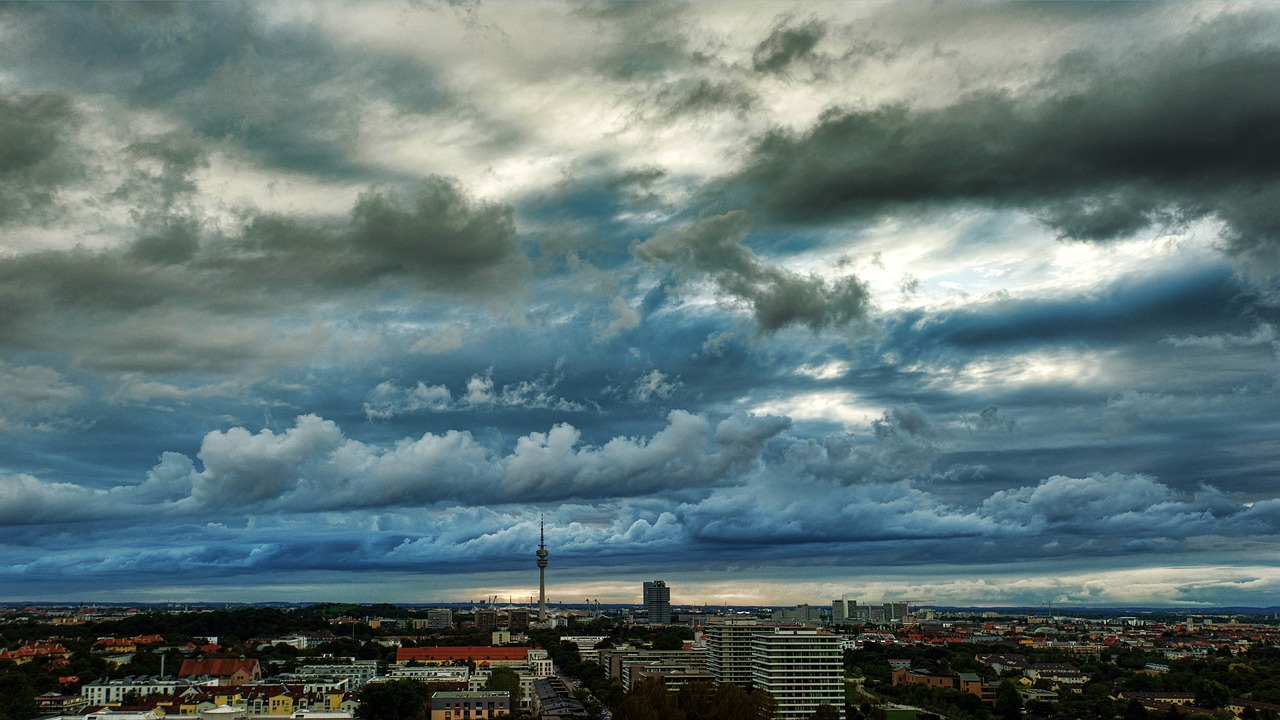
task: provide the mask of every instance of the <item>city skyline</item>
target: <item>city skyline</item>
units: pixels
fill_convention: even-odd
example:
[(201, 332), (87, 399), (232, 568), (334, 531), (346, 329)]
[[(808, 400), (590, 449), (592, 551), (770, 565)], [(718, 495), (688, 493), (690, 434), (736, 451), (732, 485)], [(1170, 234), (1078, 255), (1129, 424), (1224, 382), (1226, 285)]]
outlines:
[(849, 596), (961, 606), (1280, 606), (1280, 451), (1280, 7), (1264, 3), (490, 3), (269, 1), (250, 3), (13, 3), (0, 13), (0, 601), (454, 602), (482, 596), (537, 597), (539, 544), (545, 541), (547, 602), (628, 602), (653, 577), (671, 583), (673, 605), (776, 605)]

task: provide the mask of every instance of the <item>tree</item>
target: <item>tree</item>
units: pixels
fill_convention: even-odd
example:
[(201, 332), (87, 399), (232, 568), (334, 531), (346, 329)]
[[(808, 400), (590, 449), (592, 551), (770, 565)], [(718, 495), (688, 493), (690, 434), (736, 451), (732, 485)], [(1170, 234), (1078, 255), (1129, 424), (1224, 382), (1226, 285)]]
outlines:
[(39, 709), (34, 699), (36, 693), (26, 678), (21, 675), (12, 672), (0, 677), (0, 719), (7, 720), (28, 720), (39, 715)]
[(652, 647), (655, 650), (678, 650), (683, 648), (683, 639), (674, 633), (664, 632), (656, 635), (653, 640)]
[(659, 679), (646, 679), (634, 685), (631, 691), (619, 706), (614, 714), (615, 720), (685, 720), (685, 716), (679, 707), (676, 699)]
[(840, 720), (840, 716), (839, 712), (834, 706), (824, 703), (817, 707), (811, 716), (811, 720)]
[(356, 717), (362, 720), (424, 720), (428, 716), (427, 705), (429, 700), (428, 689), (425, 685), (415, 680), (400, 679), (390, 682), (367, 685), (361, 693)]
[(1002, 720), (1022, 720), (1022, 701), (1016, 687), (1011, 680), (1005, 679), (998, 686), (995, 703), (995, 715)]
[(1146, 720), (1147, 716), (1147, 711), (1138, 700), (1134, 699), (1129, 701), (1126, 706), (1121, 720)]
[(485, 685), (485, 690), (500, 691), (506, 691), (509, 696), (509, 706), (512, 712), (519, 708), (522, 697), (519, 674), (511, 668), (506, 666), (495, 666), (491, 668), (490, 675)]

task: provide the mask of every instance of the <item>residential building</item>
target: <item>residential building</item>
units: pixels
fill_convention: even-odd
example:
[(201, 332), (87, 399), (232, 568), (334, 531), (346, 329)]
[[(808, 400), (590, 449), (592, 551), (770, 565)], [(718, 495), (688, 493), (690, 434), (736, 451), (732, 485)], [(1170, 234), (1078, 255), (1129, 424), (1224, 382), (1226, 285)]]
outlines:
[(628, 689), (640, 682), (647, 679), (659, 679), (668, 690), (677, 690), (685, 685), (692, 683), (713, 683), (714, 679), (709, 672), (700, 666), (664, 661), (635, 662), (627, 664)]
[(657, 663), (676, 665), (705, 670), (706, 666), (706, 649), (680, 650), (647, 650), (630, 647), (618, 647), (598, 651), (598, 661), (610, 678), (619, 680), (628, 690), (635, 681), (632, 671), (633, 667)]
[(433, 694), (431, 700), (431, 720), (483, 720), (509, 714), (511, 710), (508, 693), (504, 692), (482, 691), (441, 691)]
[(257, 659), (249, 658), (237, 659), (184, 659), (179, 672), (179, 678), (213, 678), (221, 685), (243, 685), (261, 679), (261, 669)]
[(498, 610), (489, 608), (475, 611), (474, 616), (475, 626), (477, 630), (495, 630), (498, 626)]
[(525, 632), (529, 629), (531, 620), (531, 612), (527, 609), (512, 609), (508, 611), (508, 628), (513, 633)]
[(541, 720), (584, 720), (590, 716), (582, 704), (563, 680), (554, 676), (539, 680), (534, 683), (534, 709)]
[(456, 662), (473, 662), (479, 667), (485, 667), (495, 663), (508, 665), (526, 662), (530, 648), (526, 647), (457, 646), (397, 648), (396, 665), (403, 665), (413, 660), (423, 664), (447, 665)]
[(453, 626), (452, 613), (451, 609), (447, 608), (429, 608), (427, 611), (427, 627), (431, 629), (445, 629)]
[(704, 630), (707, 648), (706, 657), (706, 668), (719, 683), (734, 683), (746, 689), (752, 686), (752, 637), (755, 633), (772, 629), (773, 623), (765, 624), (754, 618), (710, 619)]
[(104, 705), (119, 705), (126, 695), (134, 694), (143, 698), (155, 695), (173, 695), (192, 685), (191, 681), (153, 676), (130, 676), (119, 679), (100, 679), (82, 686), (79, 694), (87, 706)]
[(560, 643), (573, 643), (578, 649), (580, 658), (585, 661), (598, 661), (598, 653), (595, 648), (597, 644), (607, 639), (605, 636), (566, 636), (560, 638)]
[(921, 684), (929, 687), (955, 690), (972, 694), (978, 697), (985, 702), (994, 704), (996, 697), (997, 686), (985, 683), (981, 677), (973, 673), (961, 673), (949, 675), (933, 675), (928, 673), (901, 668), (893, 672), (891, 676), (892, 685), (909, 684)]
[(332, 662), (321, 664), (317, 663), (300, 666), (286, 679), (295, 680), (304, 680), (312, 678), (322, 678), (345, 679), (349, 681), (350, 688), (359, 691), (368, 681), (377, 676), (378, 664), (377, 660), (356, 660), (352, 658), (333, 658)]
[(843, 654), (838, 636), (814, 629), (774, 628), (770, 631), (754, 633), (751, 637), (752, 658), (751, 667), (752, 687), (769, 692), (777, 703), (776, 719), (781, 720), (808, 720), (820, 705), (831, 705), (843, 717), (844, 691)]

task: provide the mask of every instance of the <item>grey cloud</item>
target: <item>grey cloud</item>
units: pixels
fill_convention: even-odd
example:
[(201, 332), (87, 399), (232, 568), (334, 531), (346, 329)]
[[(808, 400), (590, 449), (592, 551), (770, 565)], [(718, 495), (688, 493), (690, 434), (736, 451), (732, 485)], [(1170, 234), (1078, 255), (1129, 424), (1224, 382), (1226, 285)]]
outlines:
[(456, 399), (446, 385), (430, 385), (420, 382), (413, 388), (401, 387), (390, 381), (382, 382), (370, 392), (363, 406), (366, 418), (385, 420), (400, 415), (427, 410), (437, 412), (500, 408), (507, 409), (550, 409), (562, 412), (583, 412), (597, 407), (561, 397), (554, 391), (564, 377), (546, 374), (533, 379), (519, 380), (496, 388), (491, 369), (487, 373), (474, 375), (468, 379), (463, 390)]
[(196, 503), (215, 507), (233, 504), (249, 504), (277, 497), (297, 487), (300, 480), (310, 479), (311, 473), (330, 474), (326, 463), (343, 443), (342, 434), (335, 424), (313, 416), (300, 417), (296, 426), (278, 435), (266, 429), (254, 436), (242, 428), (232, 428), (225, 432), (214, 432), (205, 437), (199, 455), (205, 469), (194, 477), (191, 497)]
[(690, 48), (682, 18), (685, 8), (678, 3), (665, 2), (637, 3), (602, 2), (586, 4), (573, 8), (575, 12), (587, 18), (595, 20), (600, 33), (609, 40), (604, 53), (596, 62), (595, 68), (607, 77), (617, 80), (631, 80), (665, 75), (670, 72), (684, 68), (691, 59), (696, 62), (698, 58)]
[(831, 282), (816, 276), (804, 276), (767, 265), (742, 244), (750, 225), (747, 213), (735, 211), (727, 214), (701, 218), (691, 226), (678, 229), (667, 228), (632, 248), (633, 255), (642, 260), (670, 263), (675, 270), (709, 276), (723, 293), (751, 307), (754, 317), (762, 332), (773, 332), (793, 324), (806, 326), (815, 332), (828, 329), (855, 330), (864, 323), (870, 307), (870, 298), (866, 287), (855, 277), (844, 277)]
[[(159, 208), (147, 216), (137, 240), (125, 249), (44, 251), (0, 258), (0, 282), (8, 301), (8, 314), (0, 323), (0, 341), (10, 346), (40, 346), (75, 335), (113, 345), (116, 337), (190, 337), (187, 345), (171, 343), (158, 355), (120, 347), (96, 347), (103, 353), (85, 360), (102, 367), (107, 356), (118, 369), (154, 370), (161, 356), (165, 367), (235, 365), (255, 355), (269, 355), (257, 334), (249, 344), (234, 347), (229, 340), (244, 337), (260, 318), (308, 314), (314, 299), (387, 288), (390, 284), (410, 293), (482, 300), (517, 291), (530, 265), (520, 248), (510, 206), (471, 200), (453, 180), (431, 177), (412, 194), (375, 190), (360, 196), (349, 217), (312, 220), (269, 214), (251, 215), (239, 229), (216, 230), (195, 216)], [(164, 145), (152, 150), (182, 154), (184, 168), (199, 164), (200, 153)], [(181, 358), (183, 349), (230, 350), (234, 354)], [(196, 323), (211, 331), (204, 341), (189, 336)], [(161, 185), (180, 185), (185, 171), (176, 171)]]
[(1016, 421), (1002, 415), (996, 405), (990, 405), (975, 415), (967, 417), (963, 421), (965, 425), (979, 431), (995, 431), (1012, 432), (1017, 426)]
[(881, 418), (872, 422), (872, 427), (876, 437), (881, 440), (891, 436), (897, 435), (899, 431), (918, 438), (926, 438), (933, 435), (933, 429), (926, 414), (918, 405), (911, 404), (886, 410)]
[(200, 245), (200, 237), (202, 229), (198, 221), (189, 217), (177, 217), (169, 219), (160, 226), (150, 229), (133, 243), (129, 251), (129, 256), (145, 262), (163, 265), (177, 265), (189, 262), (195, 257)]
[(658, 110), (658, 115), (667, 119), (677, 118), (681, 116), (720, 111), (739, 113), (745, 113), (757, 105), (757, 96), (744, 84), (731, 80), (718, 80), (705, 77), (686, 77), (663, 84), (653, 95), (651, 102)]
[(77, 127), (78, 119), (68, 98), (58, 94), (26, 95), (7, 93), (0, 90), (0, 224), (47, 219), (55, 203), (61, 186), (77, 174), (79, 165), (66, 156), (65, 147), (69, 136)]
[(473, 282), (476, 276), (512, 260), (517, 255), (518, 247), (512, 209), (508, 206), (469, 200), (456, 183), (444, 178), (432, 176), (422, 183), (415, 194), (408, 198), (393, 194), (373, 192), (362, 195), (353, 209), (354, 242), (375, 264), (375, 269), (425, 275), (437, 281), (452, 284)]
[(1102, 67), (1066, 62), (1036, 88), (1016, 94), (1002, 89), (978, 89), (940, 108), (891, 105), (865, 109), (833, 108), (802, 134), (776, 129), (756, 143), (737, 181), (748, 189), (749, 196), (776, 217), (811, 222), (845, 216), (870, 216), (913, 203), (971, 203), (1026, 209), (1071, 239), (1108, 240), (1154, 224), (1177, 223), (1211, 214), (1226, 222), (1227, 251), (1263, 272), (1277, 271), (1276, 188), (1280, 186), (1280, 142), (1271, 130), (1280, 120), (1280, 91), (1272, 80), (1280, 71), (1280, 56), (1248, 12), (1204, 24), (1177, 44), (1157, 48), (1126, 67)]
[(581, 445), (581, 432), (566, 424), (519, 438), (510, 454), (503, 456), (480, 444), (470, 433), (451, 431), (443, 435), (429, 434), (387, 450), (346, 438), (334, 423), (314, 416), (301, 416), (294, 427), (280, 434), (265, 430), (255, 435), (240, 427), (207, 435), (198, 454), (205, 468), (192, 476), (192, 498), (183, 507), (231, 507), (260, 504), (297, 510), (309, 510), (425, 504), (451, 501), (500, 503), (573, 498), (630, 497), (659, 491), (703, 487), (728, 481), (743, 463), (759, 456), (765, 443), (788, 425), (781, 419), (728, 419), (714, 429), (705, 418), (676, 410), (670, 414), (667, 426), (649, 438), (616, 438), (598, 447)]
[(52, 427), (70, 422), (70, 409), (87, 397), (85, 389), (70, 380), (54, 369), (40, 366), (13, 366), (0, 361), (0, 387), (6, 388), (0, 395), (0, 431), (9, 431), (25, 427)]
[(100, 502), (106, 493), (69, 483), (44, 483), (29, 474), (16, 475), (0, 475), (0, 524), (11, 526), (59, 522), (68, 519), (90, 519), (103, 516), (110, 511)]
[(111, 194), (111, 199), (128, 201), (136, 204), (145, 218), (149, 214), (163, 214), (172, 211), (181, 199), (189, 198), (198, 189), (193, 173), (209, 165), (208, 150), (198, 138), (184, 133), (170, 133), (164, 135), (143, 137), (135, 141), (126, 151), (130, 164), (128, 173), (123, 181)]
[(1169, 487), (1143, 475), (1096, 474), (1085, 478), (1051, 477), (1037, 485), (996, 492), (982, 503), (980, 514), (1000, 524), (1004, 532), (1017, 533), (1088, 535), (1103, 538), (1186, 538), (1199, 535), (1217, 535), (1238, 536), (1256, 532), (1271, 535), (1280, 531), (1270, 502), (1246, 506), (1230, 499), (1216, 488), (1205, 486), (1190, 496), (1182, 496)]
[(826, 34), (826, 29), (822, 22), (814, 20), (792, 25), (789, 18), (785, 18), (773, 28), (768, 36), (757, 45), (752, 54), (752, 67), (758, 72), (776, 73), (783, 71), (792, 64), (809, 56), (813, 50)]
[(1170, 336), (1161, 341), (1176, 348), (1199, 348), (1219, 351), (1232, 347), (1248, 347), (1266, 345), (1273, 345), (1280, 340), (1273, 325), (1266, 323), (1261, 323), (1249, 334), (1217, 334), (1209, 336)]
[(389, 381), (384, 381), (372, 390), (363, 406), (365, 415), (370, 419), (388, 419), (394, 416), (426, 410), (443, 410), (452, 406), (453, 398), (447, 387), (440, 385), (429, 386), (420, 381), (413, 389), (400, 387)]
[(20, 40), (7, 50), (31, 85), (54, 85), (127, 98), (134, 107), (160, 109), (184, 119), (198, 136), (234, 145), (269, 165), (326, 176), (368, 177), (372, 171), (349, 153), (367, 117), (363, 109), (379, 103), (407, 114), (431, 114), (443, 108), (446, 96), (431, 68), (411, 56), (388, 49), (368, 53), (324, 35), (318, 24), (273, 22), (250, 3), (232, 3), (208, 5), (176, 3), (152, 7), (130, 5), (94, 6), (45, 6), (21, 9), (10, 14)]

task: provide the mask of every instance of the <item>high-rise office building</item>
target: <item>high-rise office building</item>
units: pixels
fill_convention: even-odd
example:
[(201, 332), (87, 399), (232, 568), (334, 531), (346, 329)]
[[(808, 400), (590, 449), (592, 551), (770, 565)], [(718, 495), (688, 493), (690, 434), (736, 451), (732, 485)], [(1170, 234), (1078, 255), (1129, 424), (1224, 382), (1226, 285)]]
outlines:
[(834, 624), (887, 623), (902, 624), (908, 621), (910, 608), (909, 603), (904, 601), (866, 604), (860, 604), (855, 600), (849, 600), (847, 595), (832, 602), (832, 617), (830, 621)]
[(666, 625), (671, 623), (670, 590), (664, 581), (660, 580), (643, 582), (643, 600), (647, 613), (649, 625)]

